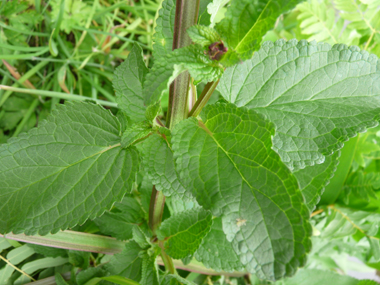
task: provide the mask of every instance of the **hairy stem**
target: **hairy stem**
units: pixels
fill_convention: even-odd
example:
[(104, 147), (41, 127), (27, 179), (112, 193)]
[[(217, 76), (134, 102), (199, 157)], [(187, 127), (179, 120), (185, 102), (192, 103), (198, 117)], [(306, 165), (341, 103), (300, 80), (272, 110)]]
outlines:
[[(186, 31), (190, 27), (197, 23), (200, 0), (176, 0), (176, 13), (174, 29), (173, 50), (187, 46), (191, 44), (191, 40)], [(189, 89), (190, 77), (188, 72), (184, 72), (178, 76), (170, 86), (169, 95), (169, 102), (167, 122), (167, 126), (171, 129), (180, 121), (187, 118), (187, 114), (188, 110), (187, 106)]]

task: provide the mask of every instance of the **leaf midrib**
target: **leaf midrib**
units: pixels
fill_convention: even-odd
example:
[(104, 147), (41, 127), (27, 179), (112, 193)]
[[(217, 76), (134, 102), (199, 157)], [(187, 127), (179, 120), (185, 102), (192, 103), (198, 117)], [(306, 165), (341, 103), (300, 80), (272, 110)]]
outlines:
[[(229, 154), (219, 143), (214, 137), (213, 134), (207, 127), (203, 122), (200, 121), (198, 122), (202, 129), (206, 131), (211, 137), (217, 145), (225, 154), (231, 162), (236, 170), (237, 170), (242, 179), (250, 188), (250, 189), (254, 189), (256, 190), (275, 204), (280, 211), (282, 211), (285, 216), (287, 216), (283, 209), (276, 204), (273, 200), (264, 193), (263, 193), (259, 190), (251, 186), (250, 184), (245, 178), (235, 163), (229, 155)], [(269, 231), (267, 227), (267, 223), (265, 221), (265, 216), (262, 210), (262, 209), (261, 205), (257, 202), (258, 200), (253, 190), (252, 193), (254, 196), (258, 206), (260, 209), (261, 214), (263, 218), (265, 227), (267, 232), (267, 235), (270, 236)], [(269, 239), (272, 247), (271, 251), (273, 255), (274, 260), (275, 259), (275, 255), (274, 254), (272, 241), (273, 240)], [(272, 171), (268, 169), (261, 165), (263, 167), (269, 171), (273, 173)]]

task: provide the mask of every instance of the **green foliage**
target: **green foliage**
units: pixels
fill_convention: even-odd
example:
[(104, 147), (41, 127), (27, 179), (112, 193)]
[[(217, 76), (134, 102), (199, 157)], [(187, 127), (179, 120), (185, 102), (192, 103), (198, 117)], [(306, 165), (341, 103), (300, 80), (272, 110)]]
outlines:
[[(240, 65), (227, 69), (222, 78), (218, 88), (224, 98), (230, 102), (253, 109), (265, 115), (276, 127), (276, 133), (273, 140), (274, 147), (288, 167), (296, 170), (325, 161), (325, 156), (341, 148), (344, 141), (369, 127), (375, 127), (378, 123), (378, 111), (377, 97), (379, 93), (378, 80), (378, 61), (377, 57), (355, 47), (348, 47), (344, 45), (336, 45), (332, 47), (326, 44), (302, 41), (298, 42), (294, 40), (287, 42), (280, 40), (273, 44), (269, 42), (265, 43), (252, 59), (247, 61)], [(242, 86), (235, 85), (237, 81), (241, 82)], [(321, 80), (315, 81), (316, 76)], [(246, 89), (247, 84), (252, 87)], [(254, 85), (251, 80), (256, 80)]]
[(261, 43), (261, 39), (267, 31), (271, 29), (275, 23), (277, 18), (283, 13), (295, 7), (300, 1), (298, 0), (288, 0), (264, 1), (238, 0), (232, 0), (231, 5), (227, 11), (225, 17), (216, 27), (217, 31), (222, 35), (223, 40), (226, 40), (228, 47), (236, 51), (243, 60), (251, 58), (254, 51), (258, 50)]
[[(260, 278), (275, 279), (285, 275), (292, 275), (295, 264), (304, 264), (306, 252), (310, 249), (308, 215), (308, 211), (305, 206), (295, 178), (281, 161), (278, 155), (271, 149), (272, 143), (273, 126), (255, 112), (244, 108), (238, 108), (231, 104), (215, 104), (206, 108), (201, 116), (203, 120), (189, 119), (178, 124), (174, 131), (172, 139), (175, 159), (182, 181), (195, 197), (200, 205), (206, 209), (210, 209), (215, 216), (222, 216), (224, 231), (241, 261), (250, 272), (257, 274)], [(281, 241), (281, 245), (275, 241), (278, 232), (292, 237)], [(261, 252), (272, 252), (267, 256)]]
[[(367, 130), (378, 125), (380, 73), (376, 54), (380, 56), (380, 4), (378, 0), (312, 0), (305, 2), (298, 0), (254, 1), (250, 0), (205, 0), (189, 2), (144, 0), (128, 2), (53, 0), (49, 2), (5, 2), (0, 5), (0, 56), (7, 71), (1, 68), (0, 114), (0, 146), (0, 232), (13, 240), (0, 238), (0, 284), (23, 284), (48, 277), (58, 284), (82, 285), (103, 284), (161, 285), (248, 284), (249, 277), (252, 284), (373, 284), (370, 280), (360, 281), (350, 276), (349, 257), (356, 258), (358, 271), (380, 270), (380, 165), (379, 128)], [(84, 96), (111, 109), (87, 102), (57, 104), (63, 98), (83, 101)], [(183, 7), (199, 8), (199, 19), (191, 17)], [(12, 239), (59, 247), (55, 248), (23, 244)], [(127, 59), (114, 71), (118, 56)], [(42, 55), (38, 65), (30, 61)], [(55, 97), (53, 101), (39, 95)], [(177, 50), (172, 50), (175, 37)], [(29, 90), (14, 88), (22, 85)], [(185, 46), (190, 37), (193, 43)]]
[(142, 155), (142, 163), (146, 174), (155, 186), (158, 191), (163, 191), (164, 195), (168, 197), (174, 195), (178, 199), (191, 196), (186, 191), (181, 181), (175, 168), (172, 149), (169, 147), (166, 136), (162, 136), (157, 134), (153, 134), (145, 140), (142, 144), (138, 145), (138, 149)]
[(153, 39), (154, 44), (153, 45), (153, 55), (155, 59), (159, 59), (172, 51), (173, 41), (174, 24), (176, 7), (176, 0), (162, 0), (162, 8), (158, 12), (158, 16), (156, 22), (155, 33)]
[(222, 75), (223, 71), (222, 67), (216, 62), (215, 62), (203, 53), (203, 48), (198, 45), (190, 45), (190, 46), (175, 50), (172, 52), (156, 60), (153, 68), (148, 74), (144, 85), (145, 103), (148, 105), (152, 105), (161, 99), (164, 92), (168, 90), (170, 84), (178, 75), (187, 70), (194, 79), (194, 80), (207, 82), (217, 80)]
[(339, 151), (331, 155), (326, 157), (324, 163), (320, 164), (316, 164), (313, 166), (307, 166), (306, 168), (295, 171), (294, 170), (294, 174), (297, 179), (301, 191), (305, 199), (305, 202), (311, 213), (314, 210), (324, 190), (325, 185), (327, 185), (333, 176), (337, 166), (339, 162), (340, 153)]
[(196, 209), (185, 211), (172, 216), (163, 222), (157, 233), (158, 240), (165, 240), (164, 245), (165, 251), (172, 257), (176, 259), (184, 258), (194, 253), (198, 248), (203, 239), (210, 230), (212, 222), (212, 216), (210, 212), (199, 208)]
[[(94, 218), (110, 208), (115, 201), (120, 200), (125, 195), (125, 191), (130, 191), (138, 168), (138, 154), (135, 148), (122, 149), (120, 145), (120, 124), (117, 118), (101, 107), (90, 103), (68, 103), (58, 106), (50, 117), (36, 128), (0, 146), (0, 175), (2, 182), (3, 197), (0, 203), (3, 212), (0, 225), (1, 232), (24, 232), (30, 234), (36, 233), (45, 234), (67, 228), (83, 222), (90, 217)], [(79, 199), (75, 199), (77, 192), (81, 194)], [(87, 191), (80, 191), (84, 187)], [(17, 178), (21, 176), (22, 180)]]
[(213, 220), (213, 224), (209, 233), (205, 237), (202, 242), (195, 254), (195, 258), (202, 263), (207, 267), (211, 268), (217, 271), (225, 271), (229, 272), (238, 271), (242, 271), (244, 267), (240, 262), (239, 257), (233, 249), (231, 243), (227, 240), (226, 236), (223, 231), (222, 222), (222, 218), (217, 218)]
[(113, 274), (122, 276), (136, 281), (140, 281), (141, 277), (141, 271), (143, 259), (140, 253), (143, 249), (134, 241), (130, 240), (126, 245), (124, 250), (120, 253), (113, 256), (110, 261), (106, 266), (107, 271)]
[(220, 41), (220, 37), (217, 32), (213, 29), (206, 26), (197, 25), (190, 27), (187, 31), (189, 35), (193, 42), (203, 46), (208, 46), (215, 42), (216, 42)]
[(121, 202), (115, 204), (110, 212), (106, 212), (100, 217), (94, 220), (95, 223), (99, 228), (102, 233), (113, 236), (121, 240), (128, 240), (132, 238), (132, 230), (134, 226), (140, 224), (144, 222), (145, 214), (138, 200), (131, 196), (125, 196)]
[(115, 90), (117, 103), (126, 113), (129, 119), (134, 122), (137, 122), (145, 120), (145, 109), (143, 97), (143, 83), (148, 71), (143, 60), (142, 51), (141, 47), (135, 43), (127, 59), (115, 70), (115, 74), (113, 82), (113, 86)]

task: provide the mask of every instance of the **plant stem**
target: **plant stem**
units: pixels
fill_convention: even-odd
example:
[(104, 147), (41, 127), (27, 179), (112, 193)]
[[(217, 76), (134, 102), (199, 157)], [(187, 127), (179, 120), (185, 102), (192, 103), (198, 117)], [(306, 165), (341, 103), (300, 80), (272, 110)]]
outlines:
[(164, 250), (163, 242), (160, 242), (159, 245), (160, 246), (162, 250), (161, 251), (161, 257), (166, 269), (172, 274), (177, 274), (176, 269), (174, 265), (173, 260), (168, 256)]
[(125, 247), (125, 242), (119, 241), (114, 238), (99, 235), (84, 233), (67, 230), (65, 231), (61, 231), (55, 234), (50, 234), (43, 236), (35, 235), (37, 236), (28, 236), (24, 234), (13, 234), (11, 233), (3, 235), (0, 234), (0, 237), (4, 237), (8, 239), (29, 243), (53, 247), (60, 248), (82, 251), (94, 252), (108, 254), (113, 254), (121, 252)]
[(161, 224), (163, 212), (165, 204), (165, 197), (161, 191), (157, 191), (156, 187), (154, 186), (153, 186), (149, 210), (149, 224), (151, 230), (152, 230), (154, 237), (156, 234), (156, 232), (160, 225)]
[[(126, 242), (116, 240), (115, 238), (81, 232), (67, 230), (65, 231), (61, 231), (55, 234), (48, 234), (44, 236), (28, 236), (24, 234), (11, 234), (0, 235), (0, 236), (11, 240), (53, 247), (82, 251), (95, 252), (105, 254), (116, 254), (121, 252), (125, 247)], [(244, 276), (245, 272), (217, 272), (211, 269), (205, 268), (202, 263), (192, 260), (190, 264), (184, 265), (181, 260), (172, 260), (173, 267), (176, 268), (208, 275), (221, 275), (238, 277), (239, 276)], [(158, 264), (164, 265), (165, 261), (158, 258)]]
[(189, 113), (188, 116), (189, 117), (194, 116), (192, 117), (197, 117), (200, 113), (203, 108), (206, 104), (215, 90), (219, 82), (219, 80), (215, 82), (208, 82), (199, 98), (196, 102), (194, 106)]
[[(169, 91), (169, 103), (167, 121), (167, 127), (172, 130), (178, 122), (187, 118), (188, 108), (187, 110), (190, 78), (189, 72), (184, 72), (177, 77), (171, 85)], [(200, 0), (176, 0), (176, 13), (174, 27), (173, 50), (187, 46), (191, 44), (191, 40), (186, 31), (190, 27), (197, 23)], [(150, 204), (149, 215), (149, 224), (154, 236), (161, 223), (165, 203), (165, 196), (153, 186)], [(164, 261), (166, 269), (172, 274), (176, 274), (172, 259), (165, 253), (163, 247), (162, 250), (161, 255)]]
[[(176, 0), (176, 13), (174, 29), (173, 50), (187, 46), (191, 44), (191, 40), (186, 31), (190, 27), (197, 23), (200, 0)], [(187, 118), (187, 110), (189, 87), (190, 77), (188, 72), (184, 72), (178, 76), (170, 86), (169, 95), (168, 115), (167, 120), (167, 126), (171, 129), (179, 122)]]

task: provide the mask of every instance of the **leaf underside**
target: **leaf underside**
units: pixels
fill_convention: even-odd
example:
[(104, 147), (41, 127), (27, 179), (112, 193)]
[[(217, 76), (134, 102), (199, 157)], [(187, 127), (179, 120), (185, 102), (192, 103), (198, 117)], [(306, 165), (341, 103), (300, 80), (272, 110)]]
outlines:
[(120, 123), (111, 113), (100, 106), (88, 103), (67, 103), (58, 107), (47, 120), (40, 123), (39, 127), (12, 139), (6, 144), (0, 146), (0, 210), (2, 214), (0, 221), (0, 233), (6, 233), (12, 231), (17, 234), (23, 232), (28, 235), (53, 233), (85, 222), (88, 218), (92, 219), (100, 215), (105, 211), (111, 208), (115, 201), (121, 200), (125, 193), (131, 190), (135, 175), (138, 170), (138, 153), (134, 148), (124, 149), (120, 148)]
[(217, 104), (207, 107), (201, 115), (203, 123), (193, 118), (179, 123), (174, 130), (172, 140), (175, 160), (181, 180), (187, 189), (192, 192), (201, 206), (212, 211), (214, 216), (222, 216), (224, 232), (244, 266), (251, 272), (262, 278), (274, 280), (293, 273), (306, 262), (306, 254), (310, 248), (309, 236), (311, 231), (308, 221), (308, 211), (303, 202), (303, 198), (295, 178), (272, 149), (271, 137), (274, 128), (254, 111), (236, 107), (231, 104)]
[(252, 58), (239, 65), (227, 69), (221, 79), (218, 88), (224, 98), (228, 101), (240, 107), (245, 106), (265, 115), (268, 120), (275, 124), (276, 130), (273, 140), (273, 149), (280, 154), (282, 161), (286, 163), (289, 168), (296, 170), (310, 165), (319, 164), (325, 160), (325, 156), (329, 155), (342, 147), (344, 142), (359, 132), (364, 132), (368, 128), (378, 125), (380, 106), (380, 76), (379, 65), (377, 57), (365, 51), (361, 51), (355, 46), (336, 45), (332, 47), (328, 44), (291, 40), (287, 42), (279, 39), (276, 43), (268, 42), (264, 43), (261, 48)]
[(305, 203), (311, 213), (314, 210), (322, 195), (325, 187), (333, 176), (337, 166), (339, 162), (340, 152), (339, 150), (330, 156), (327, 156), (325, 162), (321, 164), (317, 164), (312, 166), (308, 166), (305, 168), (294, 172), (294, 174), (297, 179), (299, 183), (300, 189), (305, 199)]

